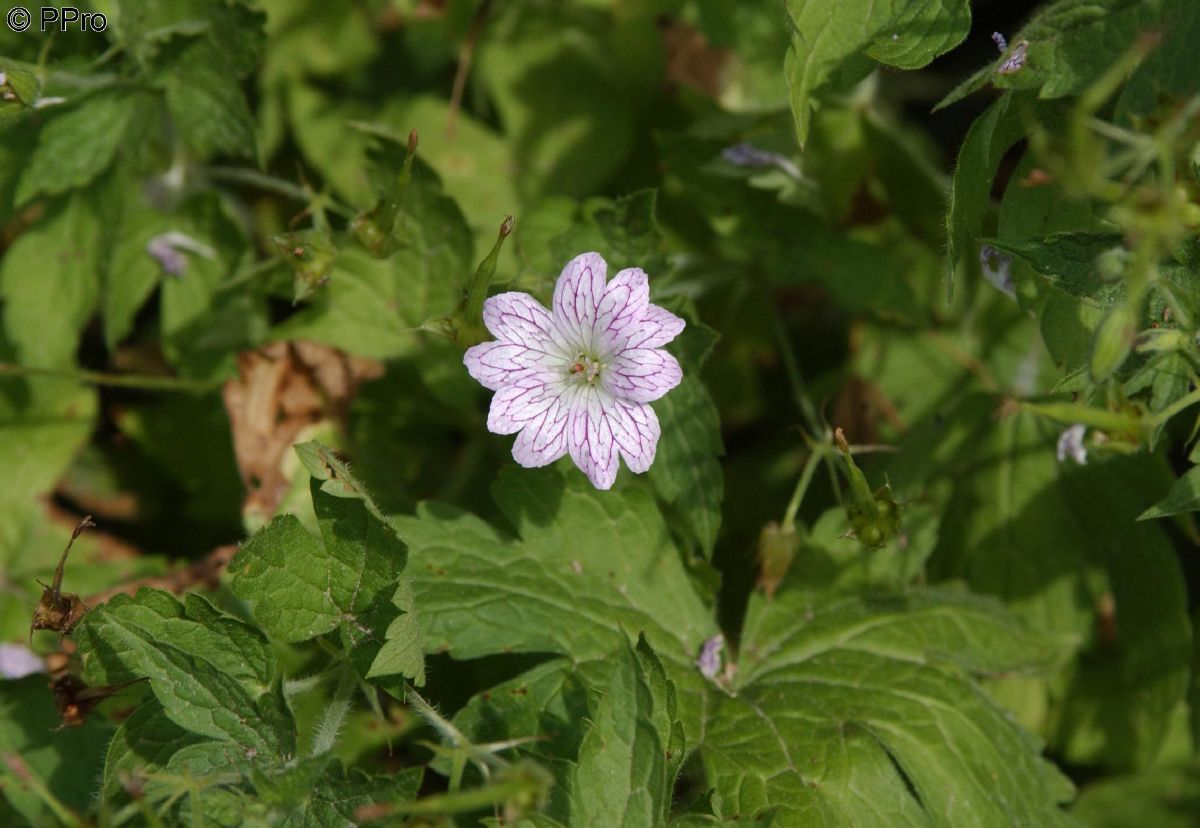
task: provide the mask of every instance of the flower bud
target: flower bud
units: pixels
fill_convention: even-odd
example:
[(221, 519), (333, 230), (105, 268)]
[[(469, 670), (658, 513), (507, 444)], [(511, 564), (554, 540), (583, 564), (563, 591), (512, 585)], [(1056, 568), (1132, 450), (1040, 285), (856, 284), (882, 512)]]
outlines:
[(802, 538), (795, 528), (783, 528), (775, 522), (769, 522), (761, 531), (758, 542), (758, 558), (760, 569), (758, 585), (763, 588), (769, 599), (773, 596), (789, 568), (800, 546)]
[(1104, 381), (1113, 375), (1125, 361), (1133, 347), (1137, 331), (1137, 318), (1132, 303), (1127, 302), (1111, 309), (1098, 326), (1093, 339), (1090, 369), (1092, 379), (1097, 382)]

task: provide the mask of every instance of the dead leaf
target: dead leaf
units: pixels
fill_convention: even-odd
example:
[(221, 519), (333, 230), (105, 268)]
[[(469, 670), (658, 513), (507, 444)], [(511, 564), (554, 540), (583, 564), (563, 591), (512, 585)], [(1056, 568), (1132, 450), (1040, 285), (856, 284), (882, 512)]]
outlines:
[(223, 389), (223, 397), (231, 423), (236, 458), (247, 493), (244, 509), (267, 517), (272, 516), (289, 487), (283, 469), (285, 457), (303, 430), (323, 420), (341, 420), (361, 381), (383, 374), (383, 366), (376, 361), (348, 355), (334, 348), (316, 343), (299, 341), (277, 343), (238, 354), (238, 377), (227, 382)]
[(667, 19), (660, 22), (659, 28), (666, 56), (665, 74), (670, 84), (690, 86), (715, 99), (719, 95), (724, 84), (725, 70), (730, 58), (730, 51), (713, 46), (703, 34), (693, 26), (679, 20)]

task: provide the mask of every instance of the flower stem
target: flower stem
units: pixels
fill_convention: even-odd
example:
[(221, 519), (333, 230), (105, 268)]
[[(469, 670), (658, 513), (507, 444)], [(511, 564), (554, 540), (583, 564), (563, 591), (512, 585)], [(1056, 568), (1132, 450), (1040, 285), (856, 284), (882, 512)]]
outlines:
[(319, 756), (332, 750), (336, 743), (337, 737), (351, 708), (351, 698), (357, 687), (357, 682), (350, 664), (345, 664), (341, 676), (333, 697), (326, 708), (318, 730), (314, 737), (310, 755)]
[(818, 464), (826, 452), (824, 444), (812, 446), (808, 457), (802, 470), (783, 518), (781, 529), (786, 533), (794, 530), (796, 517), (800, 506), (813, 477)]
[(1163, 424), (1176, 414), (1193, 405), (1200, 402), (1200, 388), (1196, 388), (1191, 392), (1160, 411), (1156, 414), (1149, 418), (1151, 424), (1155, 426)]
[(188, 380), (175, 377), (108, 373), (77, 369), (61, 369), (0, 363), (0, 376), (46, 377), (68, 379), (93, 385), (134, 388), (148, 390), (202, 393), (215, 389), (217, 384), (205, 381)]

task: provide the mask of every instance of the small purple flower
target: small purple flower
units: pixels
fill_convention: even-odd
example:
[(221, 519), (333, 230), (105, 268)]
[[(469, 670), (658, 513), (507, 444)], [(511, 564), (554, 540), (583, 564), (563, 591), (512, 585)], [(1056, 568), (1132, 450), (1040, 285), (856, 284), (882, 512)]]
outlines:
[(1012, 298), (1016, 298), (1015, 288), (1011, 272), (1012, 258), (989, 245), (985, 244), (980, 247), (980, 260), (982, 273), (987, 281), (996, 288)]
[(788, 158), (780, 154), (764, 150), (748, 142), (744, 142), (722, 149), (721, 157), (727, 162), (735, 166), (750, 168), (756, 168), (777, 167), (793, 178), (799, 179), (801, 175), (798, 167)]
[(1059, 463), (1063, 463), (1069, 458), (1079, 465), (1086, 464), (1088, 452), (1084, 443), (1087, 427), (1082, 424), (1075, 424), (1064, 430), (1057, 441), (1056, 456)]
[(24, 645), (7, 643), (0, 643), (0, 679), (18, 679), (36, 673), (43, 672), (45, 668), (43, 660)]
[(179, 277), (185, 275), (188, 267), (188, 261), (184, 251), (193, 253), (208, 259), (215, 259), (217, 255), (213, 248), (181, 232), (171, 231), (156, 236), (149, 240), (145, 248), (148, 255), (158, 261), (165, 274)]
[(722, 654), (725, 644), (724, 635), (718, 634), (706, 640), (703, 644), (699, 655), (696, 660), (696, 665), (702, 675), (709, 679), (715, 679), (722, 670)]
[(991, 38), (994, 42), (1001, 53), (1007, 51), (1008, 46), (1007, 41), (1003, 34), (997, 31), (992, 33)]
[(566, 265), (556, 283), (550, 312), (527, 293), (509, 292), (490, 297), (483, 306), (483, 322), (496, 339), (468, 349), (463, 360), (471, 376), (494, 393), (486, 425), (495, 434), (518, 434), (512, 449), (515, 460), (524, 467), (542, 467), (568, 454), (598, 490), (610, 488), (616, 479), (619, 455), (633, 473), (643, 473), (652, 465), (661, 429), (650, 403), (662, 397), (683, 379), (678, 360), (661, 348), (684, 330), (684, 320), (649, 302), (648, 276), (638, 267), (621, 270), (606, 284), (607, 264), (598, 253), (579, 254)]

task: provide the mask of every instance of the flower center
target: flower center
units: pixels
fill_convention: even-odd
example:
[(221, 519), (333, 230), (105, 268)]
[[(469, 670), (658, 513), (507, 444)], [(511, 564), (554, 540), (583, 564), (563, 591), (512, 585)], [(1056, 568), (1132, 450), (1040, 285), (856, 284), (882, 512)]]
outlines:
[(600, 361), (584, 353), (580, 352), (575, 355), (574, 359), (569, 362), (567, 366), (568, 379), (578, 384), (594, 385), (598, 380), (603, 366)]

